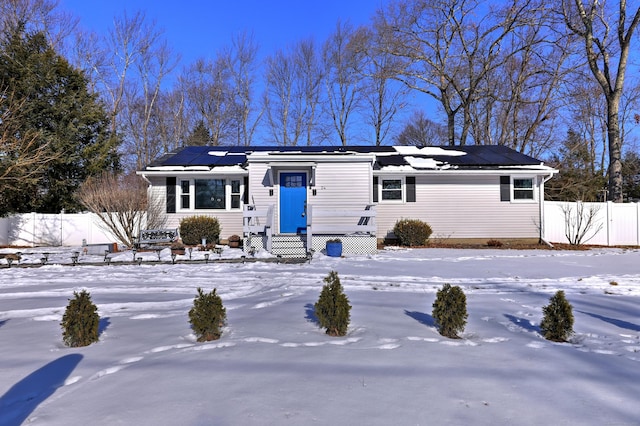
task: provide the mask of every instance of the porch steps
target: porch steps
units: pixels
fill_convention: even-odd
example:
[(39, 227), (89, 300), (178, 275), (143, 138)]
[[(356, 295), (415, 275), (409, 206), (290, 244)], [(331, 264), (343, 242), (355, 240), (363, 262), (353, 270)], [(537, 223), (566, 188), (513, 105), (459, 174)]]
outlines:
[(272, 247), (271, 254), (278, 255), (284, 258), (304, 258), (307, 256), (306, 235), (288, 235), (276, 235), (272, 236), (271, 249)]

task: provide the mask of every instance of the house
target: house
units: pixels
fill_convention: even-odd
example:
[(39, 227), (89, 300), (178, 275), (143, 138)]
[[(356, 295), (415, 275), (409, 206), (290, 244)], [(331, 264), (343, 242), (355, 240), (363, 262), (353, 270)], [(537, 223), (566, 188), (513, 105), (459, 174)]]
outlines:
[(252, 147), (214, 147), (190, 146), (162, 157), (139, 172), (149, 183), (151, 205), (161, 205), (167, 227), (178, 227), (181, 218), (194, 215), (213, 215), (219, 220), (223, 240), (234, 234), (243, 236), (245, 248), (264, 249), (275, 254), (304, 256), (308, 250), (322, 251), (327, 240), (338, 237), (342, 240), (345, 253), (374, 253), (379, 240), (393, 237), (392, 228), (400, 218), (421, 219), (433, 228), (432, 237), (451, 240), (541, 239), (544, 183), (557, 172), (540, 161), (504, 146), (475, 146), (447, 147), (384, 146)]

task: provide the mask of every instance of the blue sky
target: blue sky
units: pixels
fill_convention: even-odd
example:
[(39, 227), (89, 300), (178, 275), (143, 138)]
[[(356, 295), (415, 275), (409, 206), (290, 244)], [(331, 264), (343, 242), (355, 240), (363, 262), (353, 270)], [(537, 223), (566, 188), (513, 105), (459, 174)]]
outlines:
[(105, 34), (113, 26), (113, 18), (122, 15), (125, 10), (130, 14), (140, 10), (144, 11), (149, 22), (155, 20), (157, 27), (165, 31), (165, 36), (171, 47), (182, 55), (182, 65), (186, 65), (201, 57), (212, 57), (219, 48), (230, 43), (232, 36), (246, 30), (252, 32), (260, 47), (260, 56), (266, 56), (278, 49), (312, 36), (320, 43), (333, 31), (338, 20), (348, 21), (355, 25), (367, 24), (377, 8), (384, 4), (384, 0), (187, 0), (181, 2), (161, 0), (61, 0), (60, 7), (80, 18), (80, 25), (86, 29)]

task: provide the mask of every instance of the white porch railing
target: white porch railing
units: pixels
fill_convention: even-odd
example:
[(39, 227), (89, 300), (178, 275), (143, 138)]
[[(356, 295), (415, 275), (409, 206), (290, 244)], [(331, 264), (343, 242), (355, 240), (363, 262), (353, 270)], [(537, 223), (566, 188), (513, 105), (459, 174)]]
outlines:
[(255, 235), (257, 234), (266, 236), (267, 251), (271, 252), (271, 246), (273, 227), (273, 220), (274, 204), (266, 207), (258, 207), (254, 205), (246, 205), (243, 214), (243, 233), (247, 236)]
[[(315, 207), (307, 204), (306, 217), (306, 230), (307, 248), (313, 247), (313, 235), (342, 235), (365, 234), (375, 237), (377, 230), (375, 205), (368, 205), (360, 209), (324, 209)], [(266, 237), (266, 250), (271, 251), (271, 247), (274, 225), (274, 205), (263, 207), (252, 205), (246, 205), (243, 214), (243, 231), (246, 237), (254, 235), (261, 235)]]
[[(307, 209), (307, 246), (312, 247), (313, 234), (328, 234), (333, 235), (356, 234), (364, 234), (375, 235), (377, 230), (375, 205), (368, 205), (361, 209), (351, 209), (347, 210), (327, 209), (316, 208), (308, 204)], [(353, 223), (347, 223), (343, 220), (329, 221), (325, 221), (325, 223), (316, 223), (317, 218), (329, 218), (336, 219), (353, 218)]]

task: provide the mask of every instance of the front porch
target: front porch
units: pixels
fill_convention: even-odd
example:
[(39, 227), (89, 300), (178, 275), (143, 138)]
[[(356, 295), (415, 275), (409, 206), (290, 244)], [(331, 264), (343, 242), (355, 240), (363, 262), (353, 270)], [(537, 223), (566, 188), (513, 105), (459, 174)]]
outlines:
[(305, 257), (311, 252), (324, 252), (327, 240), (339, 238), (342, 242), (343, 248), (343, 254), (373, 254), (377, 252), (376, 223), (376, 215), (375, 206), (367, 205), (361, 209), (345, 210), (323, 209), (310, 205), (306, 206), (306, 230), (296, 234), (282, 234), (277, 232), (274, 221), (275, 213), (275, 205), (262, 206), (248, 205), (244, 209), (243, 220), (244, 248), (245, 252), (264, 250), (270, 253), (284, 257)]

